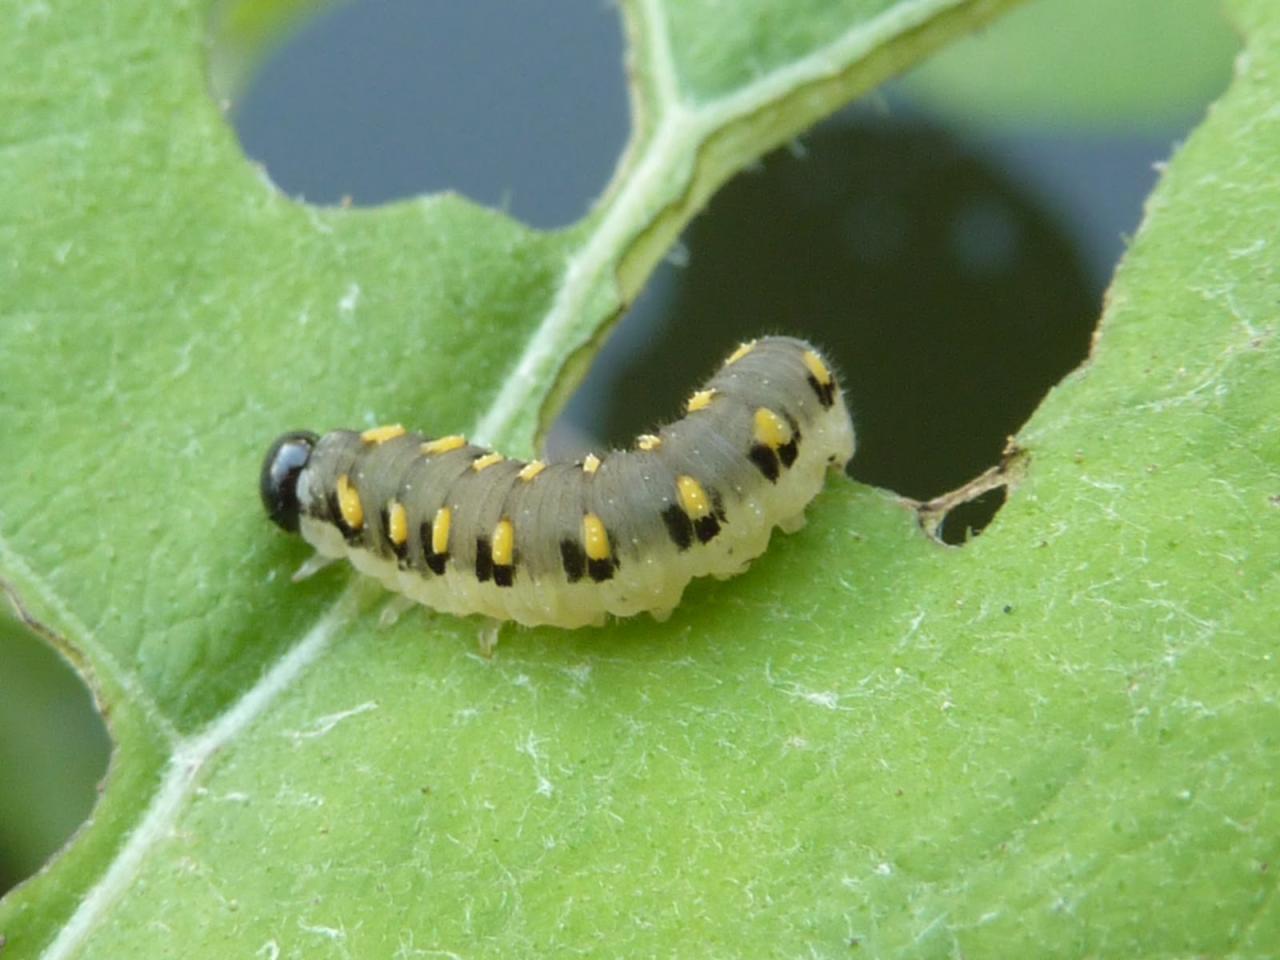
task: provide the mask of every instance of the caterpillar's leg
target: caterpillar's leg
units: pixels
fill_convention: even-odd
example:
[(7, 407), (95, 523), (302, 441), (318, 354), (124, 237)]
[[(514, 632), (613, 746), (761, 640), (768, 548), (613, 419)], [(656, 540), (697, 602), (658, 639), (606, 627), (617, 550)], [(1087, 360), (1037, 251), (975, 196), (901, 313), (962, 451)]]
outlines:
[(674, 607), (650, 609), (650, 614), (655, 621), (661, 623), (666, 622), (670, 617), (674, 611)]
[(500, 639), (500, 632), (504, 622), (495, 619), (485, 622), (478, 635), (478, 643), (481, 656), (487, 659), (491, 659)]
[(298, 569), (292, 576), (292, 582), (299, 582), (308, 578), (334, 562), (336, 558), (325, 555), (315, 551)]
[(415, 601), (404, 595), (392, 595), (383, 608), (379, 616), (379, 626), (384, 629), (389, 628), (395, 624), (403, 613), (415, 606)]
[(750, 568), (750, 560), (744, 560), (735, 569), (725, 572), (713, 572), (712, 576), (716, 579), (722, 581), (730, 579), (745, 573)]
[(792, 534), (802, 529), (806, 524), (807, 520), (803, 510), (793, 516), (782, 519), (778, 524), (784, 533)]

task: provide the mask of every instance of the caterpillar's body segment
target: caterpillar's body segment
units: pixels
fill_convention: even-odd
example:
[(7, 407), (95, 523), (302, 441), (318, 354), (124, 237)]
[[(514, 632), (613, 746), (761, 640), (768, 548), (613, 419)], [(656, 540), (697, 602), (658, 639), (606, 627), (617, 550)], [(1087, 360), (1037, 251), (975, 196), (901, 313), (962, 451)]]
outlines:
[(361, 571), (421, 604), (453, 614), (483, 614), (497, 619), (572, 628), (647, 611), (662, 619), (678, 602), (691, 577), (739, 573), (766, 548), (774, 525), (795, 530), (830, 467), (842, 468), (854, 452), (853, 428), (837, 380), (818, 351), (800, 339), (769, 337), (743, 344), (688, 402), (685, 417), (637, 440), (633, 449), (568, 463), (510, 460), (455, 436), (430, 439), (395, 426), (361, 432), (289, 433), (275, 441), (264, 463), (260, 489), (270, 517), (283, 528), (298, 532), (324, 556), (346, 557)]

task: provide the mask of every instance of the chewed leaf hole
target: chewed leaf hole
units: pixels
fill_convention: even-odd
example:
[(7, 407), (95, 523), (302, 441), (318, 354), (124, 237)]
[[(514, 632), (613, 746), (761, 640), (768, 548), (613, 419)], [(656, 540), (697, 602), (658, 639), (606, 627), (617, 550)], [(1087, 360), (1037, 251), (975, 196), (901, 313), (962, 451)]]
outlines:
[(1001, 486), (981, 494), (971, 500), (958, 504), (945, 514), (937, 528), (934, 535), (944, 543), (955, 546), (960, 545), (983, 531), (1007, 500), (1007, 489)]
[(98, 795), (95, 785), (105, 774), (110, 754), (110, 742), (104, 721), (82, 679), (46, 640), (10, 614), (8, 598), (0, 592), (0, 766), (3, 795), (0, 799), (0, 896), (33, 874), (68, 841), (90, 814)]
[(915, 510), (921, 527), (931, 538), (950, 546), (960, 546), (985, 530), (1008, 499), (1010, 490), (1015, 487), (1025, 471), (1028, 459), (1026, 451), (1009, 442), (999, 463), (960, 488), (924, 502), (907, 499), (907, 503)]
[(611, 4), (529, 4), (484, 0), (465, 3), (423, 3), (418, 0), (352, 0), (340, 3), (268, 5), (256, 0), (223, 0), (212, 19), (211, 87), (235, 128), (247, 157), (259, 163), (282, 192), (315, 204), (372, 205), (450, 189), (542, 228), (575, 222), (603, 190), (624, 147), (629, 128), (621, 23)]
[(688, 384), (699, 382), (740, 341), (771, 332), (800, 336), (822, 347), (839, 373), (857, 433), (857, 448), (848, 472), (855, 480), (924, 501), (959, 487), (997, 461), (1006, 437), (1019, 431), (1053, 385), (1087, 358), (1104, 283), (1086, 268), (1090, 252), (1055, 212), (1056, 205), (1018, 174), (1013, 149), (1005, 158), (906, 110), (882, 115), (864, 103), (804, 135), (803, 150), (779, 150), (724, 186), (687, 232), (683, 245), (651, 282), (596, 361), (558, 428), (569, 450), (621, 444), (677, 411)]

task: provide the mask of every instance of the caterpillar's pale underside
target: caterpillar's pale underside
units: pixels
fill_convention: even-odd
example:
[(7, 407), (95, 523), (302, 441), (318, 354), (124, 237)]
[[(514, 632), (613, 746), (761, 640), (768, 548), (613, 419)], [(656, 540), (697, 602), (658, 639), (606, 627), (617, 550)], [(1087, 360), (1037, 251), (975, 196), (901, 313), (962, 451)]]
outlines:
[(606, 615), (629, 616), (645, 611), (665, 620), (694, 576), (738, 574), (766, 548), (774, 525), (790, 532), (803, 524), (805, 506), (820, 492), (828, 468), (842, 469), (854, 452), (853, 429), (836, 376), (814, 346), (794, 338), (766, 337), (740, 345), (711, 379), (687, 400), (684, 418), (638, 438), (631, 449), (564, 463), (522, 462), (468, 443), (462, 436), (424, 437), (397, 425), (362, 431), (290, 432), (277, 439), (265, 457), (260, 484), (264, 505), (275, 524), (300, 534), (326, 558), (343, 557), (393, 591), (436, 610), (569, 628), (603, 623)]

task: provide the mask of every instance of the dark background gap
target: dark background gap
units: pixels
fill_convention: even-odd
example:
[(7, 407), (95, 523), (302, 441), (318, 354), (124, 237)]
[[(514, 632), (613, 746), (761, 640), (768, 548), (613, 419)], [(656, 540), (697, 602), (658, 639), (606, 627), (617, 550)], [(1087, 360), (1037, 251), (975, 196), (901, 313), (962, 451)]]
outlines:
[(1002, 486), (988, 490), (968, 501), (956, 506), (946, 513), (936, 533), (937, 537), (943, 542), (949, 545), (958, 546), (977, 535), (987, 526), (1007, 500), (1007, 489)]
[(672, 290), (664, 309), (647, 319), (645, 336), (610, 368), (610, 384), (587, 380), (588, 400), (570, 407), (569, 420), (593, 441), (620, 445), (677, 411), (682, 399), (740, 339), (764, 332), (798, 333), (827, 350), (841, 371), (858, 433), (858, 449), (849, 471), (856, 479), (923, 500), (957, 487), (998, 461), (1007, 437), (1020, 427), (1052, 384), (1085, 359), (1102, 290), (1091, 278), (1076, 245), (1033, 195), (982, 154), (939, 128), (908, 114), (876, 118), (864, 110), (825, 123), (803, 139), (803, 152), (778, 150), (757, 170), (734, 178), (687, 231), (688, 266), (671, 274)]
[[(1051, 385), (1082, 358), (1110, 274), (1155, 179), (1153, 169), (1186, 127), (1155, 134), (988, 134), (927, 115), (892, 88), (845, 111), (724, 187), (617, 327), (553, 433), (553, 444), (565, 452), (629, 440), (636, 431), (677, 414), (682, 399), (737, 340), (768, 331), (797, 333), (831, 348), (848, 384), (862, 446), (851, 471), (860, 479), (924, 499), (956, 486), (997, 462), (1006, 434), (1018, 428)], [(287, 194), (315, 203), (377, 204), (449, 188), (545, 229), (573, 223), (603, 190), (625, 145), (628, 123), (620, 21), (611, 4), (565, 4), (550, 0), (428, 5), (417, 0), (360, 0), (339, 5), (301, 24), (264, 62), (229, 114), (245, 150)], [(58, 758), (57, 773), (21, 789), (8, 788), (0, 822), (0, 892), (35, 871), (87, 815), (107, 761), (106, 731), (77, 675), (37, 638), (10, 620), (0, 619), (0, 677), (39, 694), (44, 707), (23, 709), (35, 724), (4, 723), (0, 754), (5, 769), (25, 769), (19, 748)], [(990, 520), (1004, 498), (994, 491), (946, 518), (943, 536), (963, 538)], [(72, 798), (49, 820), (42, 795)], [(384, 411), (385, 416), (412, 421), (415, 411)]]
[(450, 189), (543, 229), (566, 225), (579, 219), (608, 182), (630, 132), (622, 28), (617, 11), (608, 3), (564, 3), (559, 0), (478, 0), (444, 4), (407, 0), (363, 0), (337, 5), (307, 20), (262, 64), (242, 97), (233, 100), (231, 117), (247, 155), (265, 164), (271, 178), (285, 193), (322, 206), (349, 199), (357, 206), (368, 206)]

